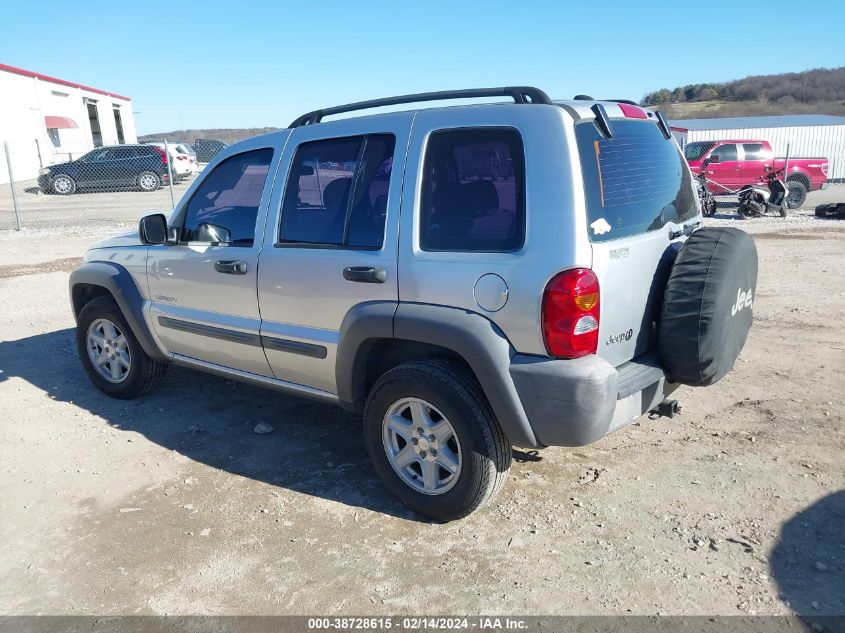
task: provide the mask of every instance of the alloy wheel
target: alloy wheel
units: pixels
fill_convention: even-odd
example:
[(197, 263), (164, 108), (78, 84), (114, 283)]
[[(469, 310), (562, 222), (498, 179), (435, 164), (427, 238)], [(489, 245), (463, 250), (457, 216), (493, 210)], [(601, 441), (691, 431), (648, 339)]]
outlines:
[(147, 190), (152, 190), (156, 188), (157, 183), (156, 179), (153, 175), (149, 174), (143, 174), (139, 179), (139, 184), (142, 189)]
[(116, 325), (108, 319), (101, 318), (93, 321), (89, 326), (87, 333), (87, 346), (89, 359), (97, 372), (106, 380), (112, 383), (119, 383), (126, 379), (131, 368), (131, 354), (126, 337)]
[(389, 408), (383, 420), (382, 431), (383, 446), (389, 462), (394, 470), (405, 483), (416, 491), (429, 495), (440, 495), (450, 490), (456, 483), (460, 474), (462, 459), (461, 447), (454, 429), (449, 421), (436, 407), (422, 399), (412, 397), (399, 400)]
[(69, 193), (72, 189), (72, 183), (69, 178), (63, 176), (54, 180), (53, 185), (55, 191), (60, 194), (65, 194)]

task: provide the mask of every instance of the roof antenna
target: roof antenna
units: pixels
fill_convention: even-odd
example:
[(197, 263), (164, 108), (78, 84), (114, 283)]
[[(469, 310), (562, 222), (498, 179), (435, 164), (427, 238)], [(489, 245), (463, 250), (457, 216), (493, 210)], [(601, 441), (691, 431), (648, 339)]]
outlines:
[(581, 94), (579, 94), (574, 96), (574, 100), (579, 100), (592, 101), (594, 100), (592, 96)]

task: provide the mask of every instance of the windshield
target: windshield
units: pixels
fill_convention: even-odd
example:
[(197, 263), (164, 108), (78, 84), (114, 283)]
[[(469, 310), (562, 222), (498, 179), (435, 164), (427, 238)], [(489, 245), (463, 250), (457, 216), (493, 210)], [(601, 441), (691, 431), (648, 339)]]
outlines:
[(702, 141), (704, 142), (695, 142), (689, 143), (685, 146), (684, 151), (685, 158), (689, 161), (693, 161), (697, 160), (714, 146), (714, 142)]
[(578, 124), (575, 132), (581, 163), (589, 220), (591, 241), (606, 241), (660, 229), (669, 221), (682, 222), (697, 215), (696, 195), (688, 168), (675, 143), (665, 138), (653, 121), (613, 120), (611, 125), (613, 136), (605, 140), (592, 121)]

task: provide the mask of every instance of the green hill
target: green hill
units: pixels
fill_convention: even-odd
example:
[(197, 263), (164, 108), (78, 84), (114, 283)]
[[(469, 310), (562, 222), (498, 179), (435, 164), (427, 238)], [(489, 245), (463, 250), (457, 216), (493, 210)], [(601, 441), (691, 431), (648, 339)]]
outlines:
[(665, 88), (646, 94), (640, 104), (662, 111), (674, 119), (811, 113), (837, 115), (845, 115), (845, 67), (830, 69), (815, 69), (802, 72), (752, 76), (724, 83), (691, 84), (670, 89)]
[(281, 128), (269, 127), (258, 128), (192, 129), (142, 135), (138, 136), (139, 142), (166, 141), (177, 143), (182, 142), (193, 143), (197, 138), (214, 139), (220, 140), (230, 144), (243, 139), (275, 131)]

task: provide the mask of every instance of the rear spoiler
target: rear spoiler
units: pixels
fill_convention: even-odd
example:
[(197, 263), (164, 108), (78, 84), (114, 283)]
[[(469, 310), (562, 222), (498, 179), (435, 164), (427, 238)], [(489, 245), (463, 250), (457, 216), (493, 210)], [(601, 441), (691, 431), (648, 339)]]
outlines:
[[(610, 119), (604, 106), (600, 103), (596, 103), (590, 108), (595, 117), (595, 124), (604, 138), (608, 139), (612, 137), (613, 133)], [(662, 113), (658, 111), (655, 113), (660, 130), (665, 139), (668, 140), (672, 137), (670, 126)], [(617, 103), (628, 105), (637, 105), (627, 101), (616, 100)], [(624, 107), (623, 112), (628, 116), (632, 116)], [(646, 114), (642, 116), (636, 116), (633, 118), (646, 118)]]

